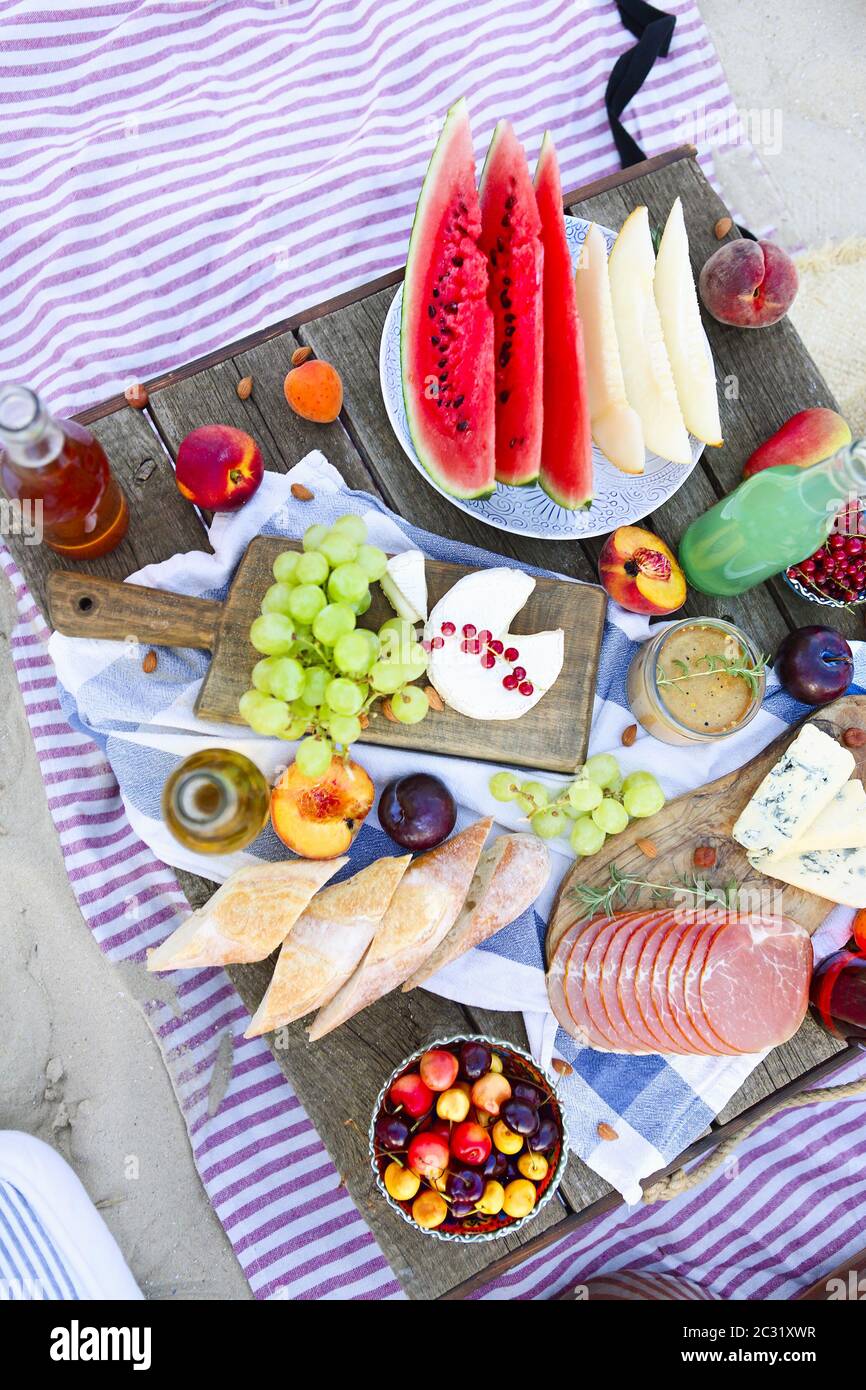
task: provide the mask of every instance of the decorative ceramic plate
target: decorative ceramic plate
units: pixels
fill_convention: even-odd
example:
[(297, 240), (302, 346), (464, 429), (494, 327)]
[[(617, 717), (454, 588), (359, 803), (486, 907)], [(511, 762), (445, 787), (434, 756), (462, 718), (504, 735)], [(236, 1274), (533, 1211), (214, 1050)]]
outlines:
[[(455, 498), (439, 487), (420, 463), (411, 440), (403, 397), (400, 354), (401, 284), (394, 297), (385, 322), (380, 348), (380, 379), (387, 415), (402, 447), (425, 481), (468, 515), (497, 528), (522, 536), (555, 540), (580, 539), (608, 533), (619, 526), (640, 520), (671, 497), (688, 478), (705, 446), (691, 436), (692, 462), (690, 466), (672, 463), (648, 452), (644, 475), (631, 476), (619, 471), (593, 444), (593, 457), (596, 494), (590, 508), (570, 511), (556, 504), (538, 484), (517, 487), (499, 484), (490, 496), (473, 500)], [(566, 235), (575, 267), (590, 223), (583, 219), (565, 215)], [(612, 230), (600, 227), (609, 254), (617, 235)]]

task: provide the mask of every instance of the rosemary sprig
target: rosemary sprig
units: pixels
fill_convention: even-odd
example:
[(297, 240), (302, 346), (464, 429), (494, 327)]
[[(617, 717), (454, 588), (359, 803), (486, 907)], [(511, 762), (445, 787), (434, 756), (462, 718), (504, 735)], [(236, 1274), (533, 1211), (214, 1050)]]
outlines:
[(619, 870), (615, 864), (610, 864), (608, 868), (609, 882), (605, 888), (596, 888), (588, 884), (576, 884), (570, 892), (587, 912), (609, 915), (615, 907), (622, 906), (641, 888), (649, 889), (654, 899), (666, 898), (678, 894), (690, 895), (703, 906), (714, 905), (730, 910), (734, 906), (738, 888), (737, 881), (731, 880), (723, 887), (716, 887), (692, 874), (682, 876), (673, 883), (661, 884)]
[[(765, 670), (771, 659), (769, 655), (759, 654), (754, 664), (747, 664), (739, 657), (726, 658), (719, 655), (705, 654), (696, 658), (692, 666), (679, 659), (673, 659), (672, 664), (680, 674), (675, 676), (667, 674), (660, 663), (656, 669), (656, 680), (659, 687), (667, 686), (717, 674), (725, 674), (745, 680), (753, 696), (758, 693), (758, 676)], [(705, 663), (707, 669), (699, 670), (695, 669), (696, 663)]]

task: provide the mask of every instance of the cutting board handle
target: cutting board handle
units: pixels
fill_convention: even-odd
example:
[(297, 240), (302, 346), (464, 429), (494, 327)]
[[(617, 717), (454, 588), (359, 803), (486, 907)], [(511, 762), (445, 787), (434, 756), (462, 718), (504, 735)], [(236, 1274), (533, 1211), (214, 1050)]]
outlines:
[(124, 641), (130, 639), (142, 644), (213, 649), (223, 609), (221, 603), (67, 571), (55, 571), (48, 577), (47, 594), (50, 620), (54, 629), (65, 635)]

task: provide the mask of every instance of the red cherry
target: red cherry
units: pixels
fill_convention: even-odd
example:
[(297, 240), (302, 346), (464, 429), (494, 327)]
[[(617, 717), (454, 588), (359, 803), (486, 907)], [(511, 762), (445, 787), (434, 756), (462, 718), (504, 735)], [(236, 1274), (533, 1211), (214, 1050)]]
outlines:
[(841, 549), (845, 547), (845, 537), (839, 533), (832, 533), (829, 538), (829, 544), (832, 549)]
[(403, 1108), (414, 1118), (420, 1117), (429, 1111), (433, 1103), (433, 1095), (418, 1073), (405, 1073), (392, 1084), (389, 1093), (389, 1098), (392, 1104)]
[(513, 690), (517, 688), (518, 682), (517, 677), (512, 673), (505, 676), (501, 682), (506, 690)]
[(481, 666), (486, 669), (490, 669), (496, 665), (496, 657), (491, 653), (487, 652), (481, 656)]
[(816, 567), (814, 559), (810, 558), (803, 561), (799, 567), (805, 574), (813, 574)]
[(456, 630), (455, 623), (448, 621), (446, 621), (441, 624), (441, 631), (446, 637), (454, 634)]
[(491, 630), (483, 629), (477, 634), (479, 640), (483, 643), (490, 643), (492, 636)]
[(845, 548), (847, 553), (853, 555), (860, 554), (863, 550), (863, 538), (859, 536), (846, 537), (846, 544)]
[(516, 678), (518, 682), (526, 678), (526, 670), (521, 666), (515, 666), (513, 670), (513, 674)]
[(498, 639), (494, 639), (489, 642), (490, 650), (499, 655), (503, 654), (503, 643)]
[(526, 697), (531, 696), (534, 692), (534, 687), (530, 681), (522, 681), (519, 685), (518, 689), (520, 694)]
[(463, 626), (462, 631), (464, 637), (470, 638), (476, 635), (476, 628), (474, 624), (468, 623)]
[(519, 658), (519, 651), (514, 647), (509, 647), (504, 652), (504, 657), (506, 661), (513, 662)]

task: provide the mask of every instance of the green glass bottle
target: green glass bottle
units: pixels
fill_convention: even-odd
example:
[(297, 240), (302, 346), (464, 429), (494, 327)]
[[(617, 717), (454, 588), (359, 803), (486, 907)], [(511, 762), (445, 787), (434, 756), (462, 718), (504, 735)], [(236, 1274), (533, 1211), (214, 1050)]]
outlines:
[(866, 495), (866, 439), (845, 447), (831, 457), (808, 468), (786, 465), (765, 469), (745, 481), (690, 525), (680, 542), (679, 559), (690, 586), (712, 596), (738, 595), (807, 558), (824, 543), (836, 517), (846, 505)]

